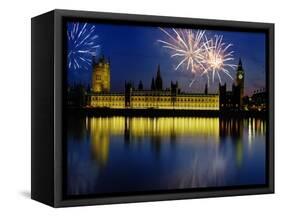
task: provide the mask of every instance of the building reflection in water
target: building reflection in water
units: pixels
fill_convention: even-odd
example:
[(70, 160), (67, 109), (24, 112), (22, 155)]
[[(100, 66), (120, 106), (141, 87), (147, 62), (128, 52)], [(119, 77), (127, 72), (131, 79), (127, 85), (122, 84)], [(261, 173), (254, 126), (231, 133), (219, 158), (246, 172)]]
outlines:
[[(148, 137), (150, 138), (150, 144), (154, 150), (158, 152), (161, 151), (161, 141), (169, 137), (171, 144), (176, 144), (177, 138), (181, 136), (198, 137), (211, 137), (215, 140), (215, 144), (224, 143), (227, 138), (231, 137), (235, 145), (236, 154), (236, 158), (238, 165), (242, 163), (243, 157), (243, 136), (245, 129), (249, 129), (247, 133), (248, 139), (248, 148), (251, 149), (256, 134), (261, 135), (265, 135), (266, 129), (265, 121), (260, 119), (253, 118), (243, 119), (237, 119), (231, 118), (227, 119), (221, 118), (211, 118), (187, 117), (183, 118), (179, 117), (171, 118), (167, 117), (155, 118), (150, 118), (136, 117), (130, 118), (126, 117), (86, 117), (86, 127), (90, 134), (90, 138), (93, 156), (101, 165), (105, 164), (109, 157), (110, 136), (124, 136), (124, 145), (132, 145)], [(208, 145), (208, 141), (206, 143), (202, 145)]]
[(86, 118), (87, 128), (89, 130), (92, 150), (93, 156), (101, 165), (105, 164), (109, 157), (110, 136), (124, 136), (124, 145), (132, 145), (137, 143), (145, 138), (150, 138), (150, 144), (146, 145), (151, 145), (153, 150), (160, 153), (161, 149), (162, 140), (169, 138), (172, 144), (176, 144), (177, 137), (183, 136), (198, 137), (205, 137), (211, 136), (215, 139), (217, 144), (219, 140), (219, 118), (197, 118), (193, 117), (187, 118), (169, 118), (165, 117), (159, 118), (151, 118), (135, 117), (131, 118), (119, 117), (108, 117), (104, 118), (100, 117), (94, 117), (90, 118)]
[[(149, 190), (160, 188), (179, 188), (221, 186), (228, 184), (246, 183), (252, 179), (258, 183), (262, 182), (265, 172), (260, 168), (263, 168), (266, 126), (265, 120), (256, 118), (239, 119), (229, 118), (169, 117), (150, 118), (138, 117), (78, 117), (69, 119), (68, 138), (69, 145), (68, 152), (69, 192), (76, 194), (81, 193), (88, 193), (103, 192), (103, 190), (134, 190), (138, 189)], [(244, 179), (245, 172), (248, 168), (253, 172), (252, 176)], [(136, 180), (139, 175), (148, 181), (140, 183)], [(115, 186), (110, 180), (120, 180)], [(129, 188), (130, 183), (134, 185)], [(119, 185), (124, 182), (124, 186)]]

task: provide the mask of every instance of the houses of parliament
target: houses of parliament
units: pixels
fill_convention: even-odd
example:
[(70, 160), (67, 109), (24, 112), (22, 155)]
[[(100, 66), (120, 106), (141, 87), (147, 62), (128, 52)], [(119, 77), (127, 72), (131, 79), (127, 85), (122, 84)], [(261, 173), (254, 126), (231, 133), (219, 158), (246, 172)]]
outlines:
[(208, 93), (208, 88), (206, 84), (205, 90), (200, 93), (186, 93), (181, 91), (177, 82), (172, 81), (169, 88), (164, 89), (163, 84), (163, 80), (161, 74), (160, 65), (157, 66), (156, 76), (152, 78), (150, 89), (144, 89), (142, 81), (139, 82), (139, 83), (136, 89), (132, 82), (125, 82), (124, 87), (124, 92), (120, 93), (110, 91), (110, 62), (103, 57), (93, 64), (92, 82), (91, 85), (91, 90), (86, 93), (86, 106), (92, 108), (107, 108), (122, 109), (126, 108), (139, 109), (159, 109), (208, 110), (242, 110), (244, 86), (244, 72), (241, 60), (240, 60), (237, 68), (236, 79), (232, 86), (232, 90), (228, 91), (225, 84), (223, 85), (219, 84), (219, 90), (217, 94), (212, 94)]

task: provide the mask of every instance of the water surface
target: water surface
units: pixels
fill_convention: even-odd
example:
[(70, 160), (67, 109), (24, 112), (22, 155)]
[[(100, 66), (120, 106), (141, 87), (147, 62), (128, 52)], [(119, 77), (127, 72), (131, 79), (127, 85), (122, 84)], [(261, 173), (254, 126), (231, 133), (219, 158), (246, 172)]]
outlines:
[(121, 192), (128, 192), (207, 187), (217, 187), (258, 184), (265, 184), (265, 140), (266, 124), (265, 120), (256, 118), (234, 119), (187, 117), (162, 117), (155, 118), (133, 117), (91, 117), (69, 116), (67, 124), (67, 195), (80, 195)]

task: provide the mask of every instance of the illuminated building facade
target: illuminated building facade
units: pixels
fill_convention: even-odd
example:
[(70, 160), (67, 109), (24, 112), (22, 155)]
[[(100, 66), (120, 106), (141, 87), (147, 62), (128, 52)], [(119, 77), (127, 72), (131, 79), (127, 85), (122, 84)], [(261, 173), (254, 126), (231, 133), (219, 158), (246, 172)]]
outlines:
[(95, 93), (100, 93), (104, 92), (106, 93), (110, 92), (110, 63), (103, 57), (101, 58), (100, 58), (98, 62), (94, 63), (92, 77), (92, 91)]
[(219, 110), (219, 96), (216, 94), (191, 94), (181, 93), (178, 87), (178, 84), (171, 82), (171, 88), (164, 90), (134, 90), (134, 89), (131, 83), (125, 83), (125, 108), (132, 108), (136, 109), (141, 108), (146, 108), (169, 109), (175, 109), (198, 110)]
[(100, 107), (115, 108), (125, 108), (125, 97), (123, 93), (93, 93), (88, 95), (88, 106), (96, 108)]
[[(219, 110), (219, 94), (208, 94), (208, 92), (205, 88), (205, 92), (200, 94), (189, 93), (185, 93), (181, 92), (176, 81), (176, 83), (171, 82), (171, 87), (163, 91), (163, 82), (160, 70), (159, 64), (158, 67), (155, 79), (152, 79), (151, 88), (150, 90), (144, 90), (142, 82), (141, 80), (136, 90), (131, 82), (125, 82), (125, 93), (112, 93), (108, 91), (100, 90), (100, 85), (96, 86), (97, 83), (93, 82), (93, 86), (92, 88), (93, 92), (87, 95), (88, 99), (86, 104), (90, 107), (97, 108), (121, 108), (144, 109), (150, 108), (161, 109), (173, 109), (196, 110)], [(97, 73), (93, 73), (93, 80), (96, 80)], [(106, 72), (110, 72), (109, 67)]]

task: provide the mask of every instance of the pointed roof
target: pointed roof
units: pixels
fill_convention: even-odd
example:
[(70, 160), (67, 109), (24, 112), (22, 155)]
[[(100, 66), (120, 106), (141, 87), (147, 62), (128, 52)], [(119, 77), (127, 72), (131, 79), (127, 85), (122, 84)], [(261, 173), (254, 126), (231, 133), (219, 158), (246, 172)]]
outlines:
[(242, 65), (242, 62), (240, 57), (239, 59), (239, 64), (237, 65)]
[(158, 64), (157, 71), (157, 77), (160, 77), (161, 79), (160, 68), (160, 64)]
[(239, 58), (239, 62), (237, 68), (238, 71), (243, 71), (242, 61), (241, 58)]

